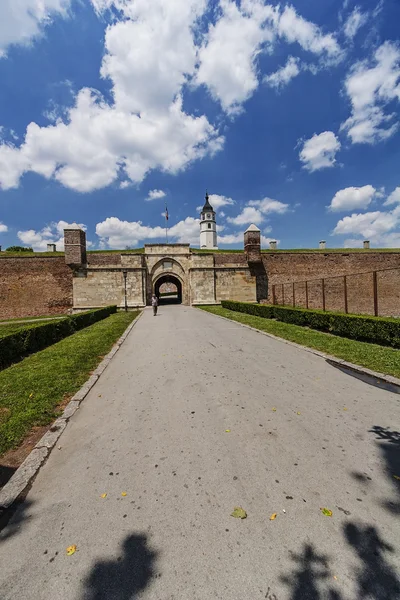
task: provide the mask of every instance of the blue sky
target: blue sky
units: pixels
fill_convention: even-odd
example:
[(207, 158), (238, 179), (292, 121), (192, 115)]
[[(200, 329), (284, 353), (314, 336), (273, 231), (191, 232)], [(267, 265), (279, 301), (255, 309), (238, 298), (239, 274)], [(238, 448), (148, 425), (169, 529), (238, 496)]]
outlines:
[(220, 247), (242, 247), (243, 231), (254, 221), (262, 231), (264, 247), (274, 238), (282, 248), (315, 247), (324, 239), (330, 247), (361, 247), (365, 238), (375, 247), (400, 247), (400, 43), (399, 39), (400, 3), (396, 0), (323, 0), (296, 0), (287, 4), (258, 0), (22, 0), (16, 8), (14, 0), (2, 0), (0, 11), (0, 241), (3, 248), (13, 244), (28, 245), (39, 251), (52, 241), (62, 248), (62, 227), (75, 222), (85, 227), (93, 248), (129, 248), (164, 239), (164, 210), (167, 202), (171, 241), (199, 243), (198, 208), (203, 202), (206, 187), (217, 212)]

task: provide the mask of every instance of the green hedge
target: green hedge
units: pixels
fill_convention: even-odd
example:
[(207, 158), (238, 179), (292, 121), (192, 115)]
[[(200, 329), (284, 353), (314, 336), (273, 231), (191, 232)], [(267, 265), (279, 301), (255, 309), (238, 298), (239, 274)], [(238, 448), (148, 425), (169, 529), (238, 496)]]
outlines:
[(254, 304), (231, 301), (221, 301), (223, 308), (264, 318), (271, 318), (288, 323), (308, 327), (355, 340), (370, 342), (395, 348), (400, 348), (400, 319), (379, 317), (372, 317), (360, 315), (351, 315), (313, 310), (272, 305)]
[(28, 326), (0, 339), (0, 369), (3, 369), (20, 360), (25, 356), (43, 349), (74, 333), (79, 330), (89, 326), (96, 322), (104, 319), (117, 311), (116, 305), (103, 308), (89, 311), (67, 317), (65, 319), (36, 324), (31, 324)]

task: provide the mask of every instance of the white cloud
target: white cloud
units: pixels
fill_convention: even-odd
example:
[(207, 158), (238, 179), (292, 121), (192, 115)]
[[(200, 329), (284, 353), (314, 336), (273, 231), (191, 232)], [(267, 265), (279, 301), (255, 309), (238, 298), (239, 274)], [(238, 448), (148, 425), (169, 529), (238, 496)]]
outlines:
[(264, 77), (264, 83), (276, 89), (280, 89), (287, 85), (294, 78), (299, 75), (300, 71), (299, 63), (299, 59), (292, 56), (289, 56), (286, 64), (275, 72), (270, 75)]
[(242, 10), (231, 0), (220, 0), (222, 13), (215, 25), (211, 24), (203, 45), (199, 52), (199, 61), (200, 65), (195, 80), (198, 85), (205, 84), (209, 89), (213, 98), (221, 103), (224, 110), (229, 114), (235, 114), (240, 109), (240, 105), (252, 95), (259, 85), (257, 74), (256, 59), (264, 42), (272, 42), (274, 36), (271, 29), (264, 26), (266, 16), (260, 4), (252, 0), (242, 3)]
[(387, 205), (400, 204), (400, 187), (397, 187), (388, 197), (384, 205)]
[(1, 0), (0, 5), (0, 57), (5, 56), (8, 47), (15, 44), (27, 44), (35, 37), (41, 34), (45, 26), (49, 24), (54, 16), (60, 15), (65, 17), (67, 14), (67, 10), (70, 5), (70, 0)]
[[(101, 239), (102, 245), (110, 248), (119, 249), (123, 248), (127, 246), (132, 247), (136, 246), (140, 243), (149, 240), (165, 239), (165, 228), (160, 226), (153, 227), (145, 226), (140, 221), (136, 222), (123, 221), (116, 217), (110, 217), (96, 225), (96, 233)], [(169, 240), (173, 239), (178, 243), (189, 243), (198, 244), (200, 235), (199, 220), (188, 216), (186, 219), (170, 227), (168, 231)]]
[(223, 206), (234, 205), (235, 201), (231, 198), (222, 195), (212, 194), (209, 197), (210, 204), (214, 207), (213, 208), (217, 210)]
[[(17, 235), (21, 242), (22, 242), (28, 246), (33, 248), (34, 251), (47, 251), (47, 243), (55, 243), (58, 251), (64, 251), (64, 229), (70, 227), (77, 227), (77, 226), (86, 231), (86, 226), (83, 224), (72, 223), (72, 224), (62, 220), (58, 222), (53, 222), (43, 228), (42, 230), (38, 231), (33, 230), (18, 231)], [(87, 242), (87, 246), (91, 247), (91, 242)]]
[(386, 107), (395, 100), (400, 101), (400, 48), (394, 43), (387, 41), (375, 51), (373, 61), (362, 61), (355, 64), (346, 79), (345, 84), (345, 89), (352, 105), (352, 115), (342, 124), (341, 129), (346, 130), (353, 143), (368, 143), (373, 144), (391, 137), (397, 131), (399, 124), (395, 121), (395, 114), (385, 111)]
[(367, 22), (368, 18), (368, 13), (362, 13), (359, 7), (357, 5), (347, 19), (344, 25), (344, 32), (346, 37), (350, 39), (354, 38), (360, 28)]
[(125, 181), (121, 181), (120, 186), (119, 184), (120, 189), (125, 189), (131, 186), (132, 184), (132, 182), (128, 180), (123, 180)]
[(189, 75), (194, 73), (196, 57), (192, 28), (205, 7), (205, 0), (177, 0), (173, 2), (137, 0), (133, 3), (120, 1), (113, 4), (124, 9), (127, 20), (114, 23), (107, 28), (105, 40), (106, 51), (100, 74), (111, 79), (114, 102), (110, 105), (94, 90), (83, 88), (77, 95), (75, 105), (67, 113), (67, 117), (48, 127), (40, 127), (34, 122), (28, 126), (24, 142), (20, 147), (0, 145), (0, 185), (4, 190), (17, 186), (23, 173), (33, 171), (47, 178), (53, 177), (63, 185), (80, 192), (87, 192), (107, 186), (123, 174), (131, 181), (140, 183), (151, 169), (158, 169), (173, 174), (186, 168), (191, 162), (221, 150), (223, 140), (204, 115), (195, 117), (184, 112), (182, 105), (181, 90)]
[(367, 185), (362, 187), (349, 187), (338, 191), (333, 198), (329, 207), (331, 211), (344, 211), (356, 209), (364, 209), (368, 207), (376, 194), (376, 190), (372, 185)]
[(336, 153), (341, 149), (341, 145), (335, 134), (331, 131), (326, 131), (318, 135), (314, 134), (310, 139), (306, 140), (300, 153), (299, 157), (305, 168), (311, 172), (325, 168), (333, 167), (336, 162)]
[(4, 224), (1, 221), (0, 224), (0, 233), (4, 233), (8, 232), (8, 226)]
[[(280, 6), (275, 7), (271, 4), (267, 4), (262, 0), (242, 0), (240, 8), (236, 2), (229, 0), (220, 0), (221, 13), (216, 23), (211, 25), (199, 53), (199, 68), (193, 82), (198, 85), (203, 84), (208, 87), (213, 98), (219, 102), (227, 113), (233, 115), (241, 111), (243, 103), (250, 98), (259, 85), (257, 58), (261, 52), (270, 51), (277, 37), (283, 38), (287, 43), (297, 43), (305, 50), (317, 55), (323, 62), (332, 63), (337, 62), (343, 54), (338, 43), (332, 34), (324, 34), (319, 27), (300, 16), (292, 6), (287, 6), (282, 10)], [(287, 65), (265, 81), (274, 87), (279, 87), (298, 74), (296, 60), (292, 56)]]
[[(394, 210), (385, 212), (379, 211), (355, 214), (345, 217), (338, 222), (333, 232), (334, 235), (359, 235), (375, 244), (390, 247), (398, 246), (400, 241), (400, 233), (392, 231), (400, 226), (400, 206), (397, 206)], [(353, 238), (345, 240), (345, 244), (356, 244), (357, 240)]]
[(245, 225), (253, 223), (256, 224), (260, 224), (265, 218), (261, 211), (256, 208), (248, 206), (243, 209), (241, 213), (234, 218), (230, 217), (227, 218), (227, 221), (235, 225)]
[(289, 208), (289, 205), (273, 199), (266, 197), (261, 200), (249, 201), (242, 211), (235, 218), (228, 217), (227, 221), (235, 225), (247, 225), (253, 223), (257, 225), (263, 222), (268, 214), (274, 213), (283, 214), (287, 212)]
[(263, 198), (265, 199), (255, 201), (251, 201), (247, 204), (252, 207), (257, 207), (264, 215), (268, 214), (273, 213), (283, 214), (287, 212), (289, 208), (289, 205), (276, 200), (271, 199), (267, 197)]
[(241, 231), (240, 233), (221, 235), (218, 236), (218, 246), (222, 246), (229, 245), (244, 243), (244, 235)]
[(149, 201), (163, 198), (167, 195), (166, 194), (163, 190), (159, 190), (156, 189), (149, 191), (147, 198), (144, 200)]
[(282, 13), (280, 14), (280, 7), (276, 7), (276, 13), (275, 24), (278, 34), (286, 39), (290, 43), (297, 42), (305, 50), (318, 55), (324, 54), (332, 60), (338, 60), (341, 56), (342, 52), (336, 38), (331, 34), (323, 34), (321, 29), (316, 25), (306, 20), (297, 13), (294, 7), (286, 5)]

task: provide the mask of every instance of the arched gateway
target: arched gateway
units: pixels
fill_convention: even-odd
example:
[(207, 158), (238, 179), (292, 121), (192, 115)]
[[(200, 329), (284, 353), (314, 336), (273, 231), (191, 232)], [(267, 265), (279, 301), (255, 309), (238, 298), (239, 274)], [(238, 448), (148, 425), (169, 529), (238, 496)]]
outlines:
[(167, 304), (182, 304), (182, 283), (178, 277), (172, 274), (164, 274), (159, 277), (156, 281), (154, 285), (154, 292), (158, 299), (160, 305)]

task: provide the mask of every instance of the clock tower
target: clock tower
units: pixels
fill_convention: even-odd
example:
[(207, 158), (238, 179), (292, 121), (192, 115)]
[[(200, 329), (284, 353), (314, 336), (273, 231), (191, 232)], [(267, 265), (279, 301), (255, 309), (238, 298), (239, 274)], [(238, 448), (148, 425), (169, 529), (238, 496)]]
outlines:
[(208, 192), (206, 192), (205, 203), (202, 209), (200, 219), (200, 248), (214, 250), (218, 249), (217, 237), (216, 222), (216, 214), (212, 206), (210, 205)]

